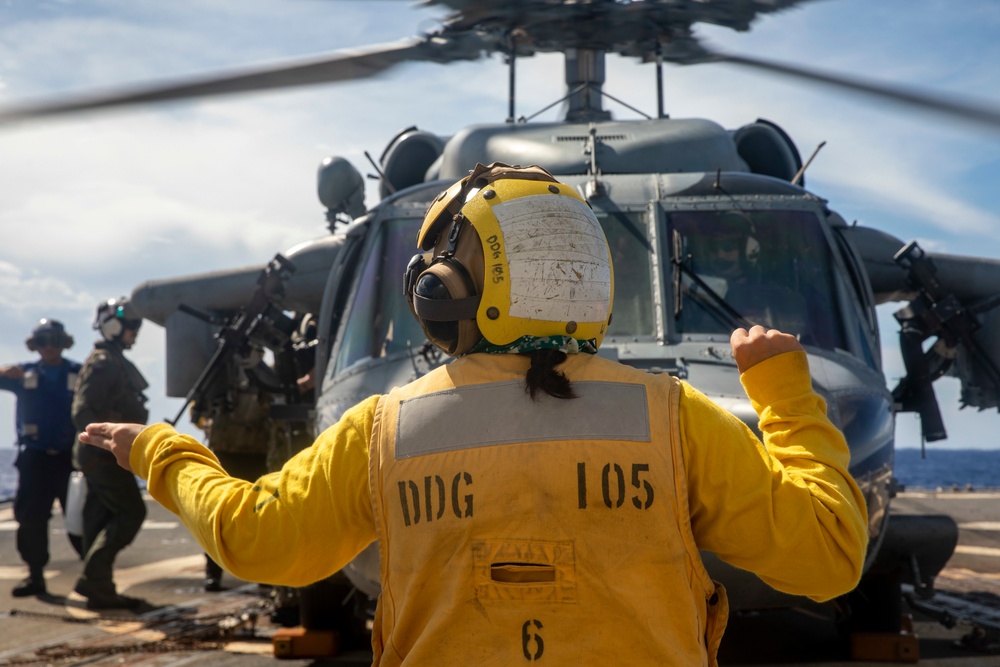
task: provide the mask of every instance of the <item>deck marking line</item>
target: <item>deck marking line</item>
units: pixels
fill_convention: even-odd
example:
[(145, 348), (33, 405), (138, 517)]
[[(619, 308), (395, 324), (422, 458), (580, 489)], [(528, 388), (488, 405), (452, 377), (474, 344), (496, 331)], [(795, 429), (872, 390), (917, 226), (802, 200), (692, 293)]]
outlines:
[(982, 521), (978, 522), (960, 523), (958, 528), (962, 529), (980, 531), (1000, 531), (1000, 522), (994, 521)]
[(987, 573), (979, 572), (965, 568), (959, 568), (947, 567), (939, 573), (938, 577), (942, 579), (963, 580), (975, 580), (1000, 581), (1000, 573)]
[[(18, 565), (16, 566), (0, 566), (0, 580), (7, 581), (18, 581), (24, 578), (27, 573), (27, 565)], [(60, 570), (46, 568), (45, 573), (46, 577), (51, 579), (58, 576), (63, 572)]]
[(955, 549), (954, 553), (959, 554), (984, 556), (995, 557), (1000, 557), (1000, 548), (957, 545)]
[(969, 500), (1000, 499), (1000, 493), (994, 492), (956, 492), (944, 491), (940, 492), (930, 491), (918, 491), (897, 493), (897, 498), (907, 498), (924, 499), (929, 498), (939, 500)]

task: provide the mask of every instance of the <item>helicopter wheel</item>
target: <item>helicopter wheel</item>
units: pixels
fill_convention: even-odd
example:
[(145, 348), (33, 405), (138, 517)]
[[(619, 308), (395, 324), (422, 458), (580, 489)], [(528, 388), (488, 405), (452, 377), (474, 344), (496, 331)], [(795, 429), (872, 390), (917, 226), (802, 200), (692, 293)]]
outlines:
[(354, 586), (343, 573), (339, 572), (328, 578), (310, 585), (299, 590), (300, 619), (302, 627), (312, 630), (334, 630), (340, 637), (340, 646), (344, 649), (364, 648), (371, 645), (371, 633), (366, 622), (372, 612), (368, 598)]
[(893, 568), (871, 573), (865, 576), (856, 588), (838, 601), (838, 632), (846, 639), (857, 632), (899, 634), (903, 628), (902, 579), (902, 566), (897, 566)]

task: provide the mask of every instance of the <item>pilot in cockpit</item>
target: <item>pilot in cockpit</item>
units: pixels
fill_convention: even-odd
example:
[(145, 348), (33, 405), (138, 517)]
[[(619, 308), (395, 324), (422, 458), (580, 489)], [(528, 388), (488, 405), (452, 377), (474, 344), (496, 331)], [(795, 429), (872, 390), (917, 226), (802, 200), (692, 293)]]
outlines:
[(760, 239), (751, 216), (743, 211), (731, 210), (718, 213), (714, 220), (702, 222), (689, 240), (693, 268), (700, 280), (714, 295), (701, 294), (700, 301), (722, 299), (745, 320), (768, 327), (777, 327), (790, 332), (800, 332), (805, 326), (805, 305), (800, 295), (786, 287), (779, 267), (765, 261), (769, 249)]

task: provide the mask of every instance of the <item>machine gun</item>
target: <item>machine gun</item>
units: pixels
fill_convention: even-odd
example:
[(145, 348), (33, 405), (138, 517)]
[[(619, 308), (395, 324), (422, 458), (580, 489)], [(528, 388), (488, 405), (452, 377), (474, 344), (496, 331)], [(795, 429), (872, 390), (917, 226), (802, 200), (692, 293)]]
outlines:
[[(923, 441), (936, 441), (947, 437), (933, 388), (932, 383), (947, 372), (954, 361), (956, 348), (960, 345), (980, 364), (994, 384), (1000, 389), (1000, 372), (972, 334), (981, 326), (975, 315), (977, 311), (963, 306), (955, 296), (942, 287), (936, 276), (936, 267), (914, 240), (905, 246), (894, 255), (894, 261), (907, 272), (907, 283), (918, 295), (893, 315), (900, 324), (900, 348), (907, 374), (893, 390), (893, 398), (903, 411), (916, 411), (920, 417)], [(931, 336), (937, 336), (938, 342), (925, 352), (922, 343)]]
[[(216, 334), (219, 344), (212, 357), (186, 395), (184, 403), (173, 420), (166, 420), (169, 424), (176, 425), (190, 405), (202, 403), (205, 395), (229, 359), (237, 353), (248, 353), (252, 336), (266, 325), (283, 330), (291, 319), (276, 307), (273, 302), (284, 294), (284, 282), (296, 271), (296, 267), (279, 252), (261, 272), (256, 289), (249, 302), (238, 315), (226, 320), (220, 331)], [(210, 322), (215, 320), (192, 309), (184, 308), (188, 313)]]

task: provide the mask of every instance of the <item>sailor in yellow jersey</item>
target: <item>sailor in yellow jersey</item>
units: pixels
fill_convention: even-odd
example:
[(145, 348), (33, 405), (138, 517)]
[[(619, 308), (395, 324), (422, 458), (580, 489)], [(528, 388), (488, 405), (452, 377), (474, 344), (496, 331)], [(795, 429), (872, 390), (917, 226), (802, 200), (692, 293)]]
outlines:
[(494, 165), (478, 168), (432, 203), (417, 239), (422, 251), (406, 269), (407, 298), (429, 338), (456, 360), (405, 386), (360, 402), (281, 470), (252, 483), (228, 477), (208, 449), (166, 425), (91, 424), (79, 439), (113, 452), (120, 464), (146, 479), (151, 495), (181, 518), (211, 556), (239, 578), (298, 587), (330, 576), (376, 539), (379, 544), (382, 589), (372, 639), (375, 665), (479, 665), (544, 664), (713, 665), (727, 618), (726, 591), (709, 577), (698, 552), (705, 549), (787, 593), (827, 600), (851, 590), (859, 580), (867, 543), (865, 502), (848, 472), (849, 452), (843, 436), (827, 418), (824, 400), (812, 390), (806, 355), (794, 336), (758, 327), (733, 332), (731, 345), (744, 387), (759, 417), (763, 443), (745, 425), (688, 384), (665, 374), (649, 374), (595, 355), (612, 313), (613, 275), (605, 234), (585, 201), (542, 169)]

